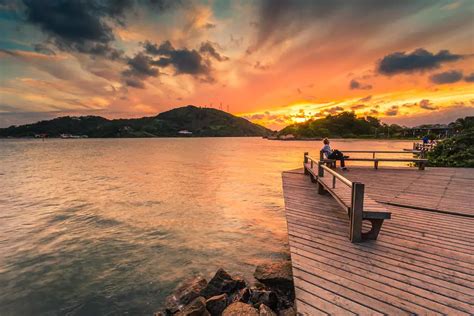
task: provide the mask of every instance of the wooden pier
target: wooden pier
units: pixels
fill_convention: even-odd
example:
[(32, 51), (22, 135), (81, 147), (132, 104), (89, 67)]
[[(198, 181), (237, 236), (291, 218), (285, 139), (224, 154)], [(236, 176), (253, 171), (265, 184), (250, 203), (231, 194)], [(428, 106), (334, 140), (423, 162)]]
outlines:
[(350, 171), (342, 173), (349, 181), (365, 183), (365, 194), (385, 207), (391, 214), (391, 219), (385, 221), (377, 240), (353, 243), (349, 239), (349, 220), (346, 212), (331, 195), (319, 195), (317, 186), (301, 168), (283, 173), (283, 187), (298, 311), (304, 315), (359, 315), (388, 314), (392, 315), (409, 314), (434, 315), (442, 314), (455, 315), (474, 315), (474, 169), (432, 168), (425, 169), (383, 167), (377, 170), (369, 167), (351, 167)]

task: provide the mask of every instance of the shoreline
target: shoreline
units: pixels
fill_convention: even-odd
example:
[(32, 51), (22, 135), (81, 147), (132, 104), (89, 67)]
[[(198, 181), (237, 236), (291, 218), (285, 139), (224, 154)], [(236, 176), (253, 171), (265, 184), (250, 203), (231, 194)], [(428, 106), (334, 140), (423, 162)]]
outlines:
[(223, 268), (219, 268), (209, 282), (201, 276), (195, 276), (187, 279), (176, 287), (174, 291), (165, 299), (163, 309), (154, 313), (154, 316), (169, 316), (173, 315), (186, 316), (190, 315), (232, 316), (245, 315), (256, 316), (260, 315), (273, 316), (296, 316), (295, 297), (291, 259), (280, 259), (256, 266), (252, 283), (239, 276), (233, 276), (227, 272)]

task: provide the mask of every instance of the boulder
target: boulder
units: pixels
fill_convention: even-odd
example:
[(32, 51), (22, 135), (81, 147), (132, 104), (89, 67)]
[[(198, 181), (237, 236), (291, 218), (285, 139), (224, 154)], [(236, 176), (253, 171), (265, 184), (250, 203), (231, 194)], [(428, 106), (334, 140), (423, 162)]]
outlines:
[(165, 300), (165, 307), (167, 312), (173, 314), (181, 309), (195, 299), (201, 295), (201, 291), (207, 286), (207, 281), (201, 277), (197, 277), (186, 281), (182, 284), (169, 296)]
[(259, 314), (256, 309), (249, 305), (241, 302), (235, 302), (228, 306), (224, 311), (222, 315), (223, 316), (259, 316)]
[(230, 294), (239, 290), (246, 287), (246, 282), (242, 279), (237, 277), (233, 279), (224, 269), (220, 268), (209, 282), (205, 288), (201, 291), (201, 295), (207, 298), (225, 293)]
[(259, 316), (277, 316), (275, 312), (267, 306), (265, 304), (261, 304), (259, 308)]
[(204, 297), (196, 297), (192, 302), (185, 306), (186, 307), (174, 315), (178, 316), (210, 316), (210, 315), (206, 308), (206, 301)]
[(270, 263), (257, 266), (253, 276), (261, 283), (276, 293), (278, 297), (278, 309), (284, 309), (293, 306), (295, 297), (291, 262), (286, 260), (278, 262)]
[(295, 309), (293, 308), (295, 307), (289, 307), (289, 308), (282, 310), (279, 311), (278, 316), (296, 316), (297, 314)]
[(220, 316), (224, 310), (227, 306), (228, 299), (228, 295), (224, 293), (225, 294), (217, 295), (219, 296), (214, 296), (206, 300), (206, 307), (209, 312), (212, 316)]
[(292, 268), (291, 261), (279, 261), (281, 262), (268, 263), (257, 266), (253, 276), (260, 282), (269, 287), (274, 288), (279, 288), (285, 291), (290, 289), (293, 290), (293, 281)]
[(250, 296), (249, 303), (251, 303), (254, 307), (258, 308), (262, 304), (266, 305), (271, 308), (274, 309), (277, 307), (278, 303), (278, 298), (275, 292), (267, 290), (255, 289), (255, 288), (250, 290)]

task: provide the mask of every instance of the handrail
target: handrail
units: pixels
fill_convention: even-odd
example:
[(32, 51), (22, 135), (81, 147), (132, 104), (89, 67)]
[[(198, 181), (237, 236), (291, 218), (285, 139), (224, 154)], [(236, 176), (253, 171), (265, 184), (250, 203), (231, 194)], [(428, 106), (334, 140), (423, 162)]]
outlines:
[(335, 188), (335, 186), (336, 178), (349, 187), (352, 188), (352, 182), (340, 174), (326, 166), (322, 162), (311, 157), (308, 153), (304, 153), (304, 163), (306, 163), (310, 162), (310, 169), (313, 169), (314, 165), (314, 163), (316, 163), (318, 167), (318, 176), (323, 177), (324, 177), (324, 171), (326, 171), (330, 173), (333, 177), (333, 188)]
[[(372, 154), (372, 159), (376, 159), (376, 154), (380, 153), (381, 154), (390, 154), (388, 153), (397, 154), (406, 154), (419, 155), (423, 157), (425, 152), (424, 151), (416, 150), (392, 151), (372, 150), (341, 150), (341, 152), (346, 153), (367, 153)], [(324, 160), (324, 154), (321, 150), (320, 153), (320, 160)]]
[[(353, 183), (349, 180), (340, 174), (323, 164), (324, 163), (319, 162), (319, 167), (328, 172), (343, 183), (349, 187), (352, 188)], [(333, 181), (333, 185), (334, 187), (334, 183)]]
[(406, 151), (408, 150), (400, 151), (388, 151), (370, 150), (341, 150), (341, 152), (346, 153), (393, 153), (408, 154), (417, 153), (421, 153), (421, 151), (419, 150), (412, 150)]
[[(362, 235), (362, 229), (364, 196), (365, 184), (358, 182), (352, 182), (325, 165), (323, 161), (316, 160), (310, 157), (308, 152), (304, 152), (304, 173), (309, 174), (312, 182), (318, 182), (318, 194), (324, 194), (325, 190), (321, 184), (316, 178), (324, 178), (324, 171), (328, 172), (333, 176), (332, 184), (332, 188), (336, 187), (336, 178), (351, 189), (351, 202), (348, 210), (348, 214), (350, 218), (350, 232), (349, 234), (351, 242), (359, 242), (363, 240)], [(315, 161), (317, 162), (318, 168), (318, 175), (315, 177), (313, 167)], [(310, 168), (306, 167), (310, 161)]]

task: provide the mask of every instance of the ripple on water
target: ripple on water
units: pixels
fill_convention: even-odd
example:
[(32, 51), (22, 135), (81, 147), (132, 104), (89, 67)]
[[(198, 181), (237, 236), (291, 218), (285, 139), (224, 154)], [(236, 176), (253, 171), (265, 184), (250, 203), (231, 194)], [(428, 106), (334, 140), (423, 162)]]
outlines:
[[(180, 282), (191, 275), (200, 274), (208, 278), (221, 266), (233, 273), (251, 279), (255, 264), (274, 258), (285, 257), (288, 245), (281, 192), (281, 171), (301, 166), (301, 153), (314, 151), (317, 142), (272, 142), (255, 138), (197, 139), (125, 139), (49, 140), (38, 142), (34, 140), (0, 140), (0, 315), (94, 315), (125, 314), (136, 315), (151, 314), (160, 308), (164, 298)], [(410, 142), (390, 142), (344, 141), (334, 140), (334, 147), (353, 149), (361, 147), (377, 150), (410, 148)]]

